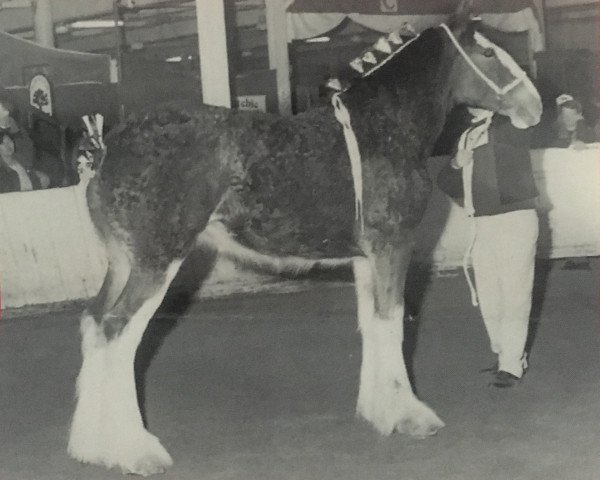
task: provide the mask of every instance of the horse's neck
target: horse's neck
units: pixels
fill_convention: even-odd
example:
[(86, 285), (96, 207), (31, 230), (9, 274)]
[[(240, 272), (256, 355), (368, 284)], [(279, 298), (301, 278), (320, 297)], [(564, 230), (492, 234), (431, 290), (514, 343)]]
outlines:
[(447, 115), (452, 106), (449, 83), (452, 61), (444, 44), (443, 37), (432, 32), (425, 42), (412, 49), (404, 62), (398, 64), (393, 70), (366, 80), (355, 86), (349, 99), (353, 121), (359, 131), (358, 136), (363, 138), (372, 148), (381, 151), (396, 149), (393, 144), (402, 145), (402, 150), (407, 152), (406, 143), (410, 144), (411, 153), (420, 157), (429, 155), (435, 141), (441, 132)]
[[(450, 75), (450, 65), (443, 61), (434, 66), (427, 65), (428, 71), (415, 72), (411, 75), (401, 75), (397, 78), (386, 78), (386, 82), (373, 82), (363, 87), (362, 98), (352, 100), (350, 111), (360, 143), (372, 150), (385, 151), (401, 150), (410, 154), (416, 159), (422, 161), (431, 153), (434, 144), (441, 132), (451, 105), (448, 82)], [(416, 81), (409, 85), (411, 79)]]

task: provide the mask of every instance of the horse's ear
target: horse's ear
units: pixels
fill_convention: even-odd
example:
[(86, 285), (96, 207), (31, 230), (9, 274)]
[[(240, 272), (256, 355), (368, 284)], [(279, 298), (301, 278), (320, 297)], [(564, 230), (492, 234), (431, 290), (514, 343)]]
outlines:
[(462, 0), (457, 9), (450, 19), (449, 21), (449, 25), (456, 37), (461, 38), (463, 42), (468, 43), (472, 40), (474, 34), (481, 22), (481, 18), (473, 14), (473, 0)]
[(469, 21), (472, 15), (474, 6), (474, 0), (462, 0), (458, 6), (454, 15), (462, 19), (465, 23)]
[(455, 32), (458, 31), (462, 32), (469, 25), (470, 21), (473, 11), (473, 0), (461, 0), (461, 1), (456, 10), (449, 21), (449, 25)]

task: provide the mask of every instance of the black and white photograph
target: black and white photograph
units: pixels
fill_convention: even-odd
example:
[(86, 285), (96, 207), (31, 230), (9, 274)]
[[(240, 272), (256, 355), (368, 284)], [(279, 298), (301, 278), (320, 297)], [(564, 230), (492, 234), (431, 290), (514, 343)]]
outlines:
[(597, 0), (0, 0), (0, 480), (105, 480), (138, 477), (173, 480), (600, 480), (600, 6)]

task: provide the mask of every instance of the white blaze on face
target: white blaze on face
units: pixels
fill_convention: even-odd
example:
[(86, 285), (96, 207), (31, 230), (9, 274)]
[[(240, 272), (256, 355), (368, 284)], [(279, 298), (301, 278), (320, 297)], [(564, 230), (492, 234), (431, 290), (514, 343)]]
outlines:
[[(533, 98), (535, 102), (535, 107), (532, 116), (537, 116), (539, 121), (539, 115), (541, 115), (541, 98), (536, 88), (525, 72), (507, 52), (500, 47), (489, 40), (478, 32), (475, 32), (474, 39), (478, 45), (485, 49), (490, 48), (494, 50), (496, 57), (505, 68), (510, 72), (514, 79), (519, 81), (515, 87), (520, 86), (526, 90)], [(529, 126), (522, 120), (517, 117), (511, 116), (511, 120), (516, 127), (521, 128), (525, 128)], [(511, 84), (514, 80), (510, 80), (506, 85), (497, 85), (502, 89)], [(522, 110), (527, 110), (527, 106), (522, 104)], [(518, 106), (515, 110), (519, 110)]]
[[(478, 32), (475, 32), (474, 37), (475, 40), (478, 45), (485, 49), (490, 48), (494, 50), (497, 58), (503, 66), (507, 68), (514, 78), (522, 79), (522, 83), (526, 86), (529, 92), (538, 99), (540, 99), (539, 93), (525, 72), (507, 52), (500, 47), (489, 40)], [(502, 88), (503, 88), (503, 85), (498, 85)]]

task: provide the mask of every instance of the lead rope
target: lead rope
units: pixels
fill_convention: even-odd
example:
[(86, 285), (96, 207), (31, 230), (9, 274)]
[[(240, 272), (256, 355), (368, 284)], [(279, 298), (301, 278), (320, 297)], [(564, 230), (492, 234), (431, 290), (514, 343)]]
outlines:
[[(474, 307), (479, 306), (477, 290), (469, 272), (469, 262), (472, 258), (472, 253), (476, 239), (477, 232), (474, 215), (474, 210), (472, 196), (472, 187), (471, 182), (466, 180), (467, 175), (472, 176), (472, 164), (466, 165), (462, 167), (463, 183), (465, 190), (465, 204), (464, 206), (467, 211), (467, 215), (470, 220), (471, 226), (471, 238), (464, 255), (462, 265), (465, 278), (469, 287), (471, 298), (471, 302)], [(462, 134), (458, 144), (463, 144), (463, 149), (472, 149), (476, 147), (483, 134), (488, 131), (492, 118), (492, 114), (474, 119), (474, 123), (479, 123), (475, 120), (483, 120), (485, 117), (485, 122), (480, 125), (472, 126)], [(476, 133), (475, 130), (486, 127), (484, 132), (478, 131), (479, 136), (469, 139), (469, 135)], [(470, 171), (464, 170), (469, 169)]]
[(345, 106), (338, 93), (332, 96), (331, 102), (334, 108), (335, 116), (338, 121), (342, 126), (351, 166), (351, 170), (355, 195), (355, 220), (359, 223), (361, 233), (364, 233), (363, 198), (363, 188), (362, 171), (361, 156), (356, 136), (352, 128), (350, 116), (349, 112)]
[(478, 294), (474, 283), (470, 275), (468, 267), (469, 267), (469, 261), (472, 257), (472, 253), (476, 239), (476, 231), (475, 220), (473, 217), (469, 217), (471, 220), (471, 239), (467, 248), (464, 255), (462, 264), (463, 270), (470, 292), (472, 305), (476, 308), (479, 304), (478, 299)]
[[(467, 203), (469, 195), (465, 186), (465, 194), (464, 207), (467, 211), (467, 216), (470, 223), (471, 237), (464, 255), (462, 263), (463, 272), (469, 288), (471, 297), (471, 302), (474, 307), (478, 306), (478, 296), (476, 288), (468, 269), (470, 261), (472, 258), (472, 253), (476, 239), (476, 232), (477, 234), (472, 203), (472, 199)], [(469, 127), (461, 136), (458, 143), (463, 145), (463, 149), (467, 148), (468, 137), (474, 127)], [(462, 167), (461, 172), (463, 179), (463, 184), (467, 183), (465, 179), (466, 174), (464, 169), (470, 167), (467, 165)]]

